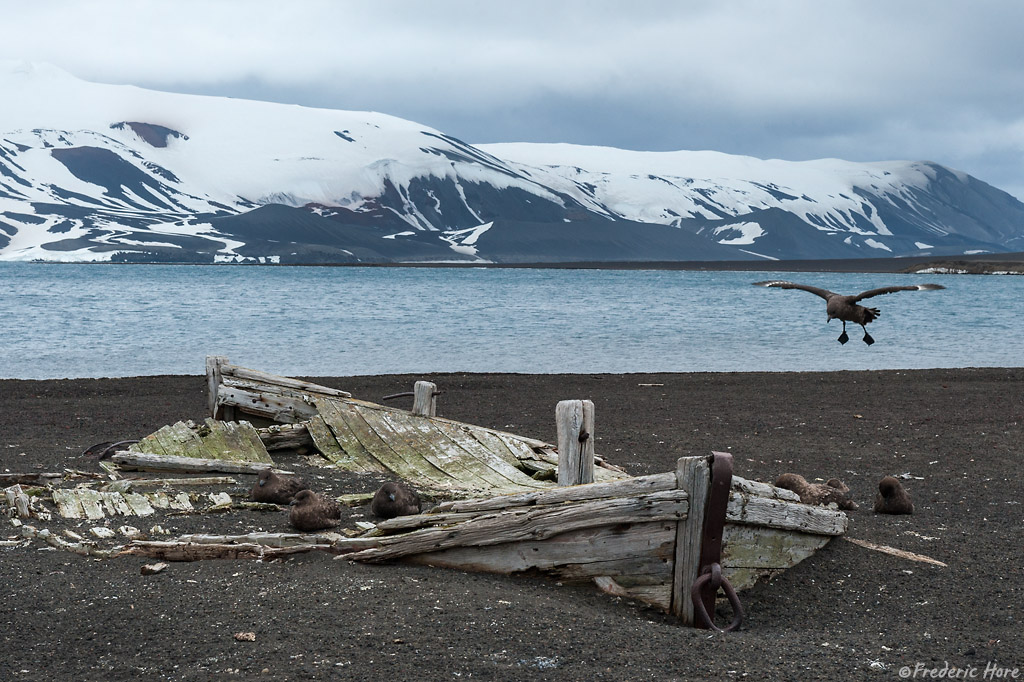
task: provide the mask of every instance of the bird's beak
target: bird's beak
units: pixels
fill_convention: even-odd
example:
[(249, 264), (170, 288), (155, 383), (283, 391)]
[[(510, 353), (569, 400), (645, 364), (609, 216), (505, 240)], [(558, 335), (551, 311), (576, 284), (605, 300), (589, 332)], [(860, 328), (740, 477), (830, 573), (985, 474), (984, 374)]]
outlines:
[(395, 500), (395, 494), (393, 493), (389, 493), (388, 497), (393, 501)]
[(261, 480), (258, 481), (258, 485), (261, 487), (265, 485), (266, 481), (261, 479)]

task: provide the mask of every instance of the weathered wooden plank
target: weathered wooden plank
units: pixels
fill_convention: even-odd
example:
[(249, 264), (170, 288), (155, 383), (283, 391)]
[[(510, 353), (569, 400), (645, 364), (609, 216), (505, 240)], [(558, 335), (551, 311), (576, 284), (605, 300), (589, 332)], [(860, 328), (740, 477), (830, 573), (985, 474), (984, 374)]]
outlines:
[(216, 459), (209, 456), (203, 451), (202, 444), (189, 424), (182, 422), (178, 422), (163, 427), (154, 434), (166, 453), (179, 456), (192, 456), (209, 459)]
[(686, 518), (688, 507), (686, 491), (672, 490), (657, 492), (633, 498), (613, 498), (568, 505), (556, 505), (537, 508), (527, 507), (480, 515), (454, 526), (439, 528), (427, 528), (402, 535), (380, 538), (381, 547), (354, 554), (353, 559), (365, 561), (384, 561), (409, 555), (461, 546), (482, 546), (527, 540), (539, 540), (563, 533), (596, 526), (676, 520)]
[[(515, 483), (495, 471), (479, 458), (471, 455), (459, 445), (448, 438), (430, 419), (413, 415), (391, 415), (383, 414), (384, 420), (391, 424), (396, 434), (406, 439), (410, 446), (428, 460), (457, 479), (461, 489), (470, 490), (490, 491), (521, 490), (524, 486)], [(530, 489), (537, 486), (529, 484)]]
[(459, 489), (459, 482), (449, 473), (441, 469), (412, 449), (404, 439), (393, 437), (389, 425), (381, 415), (381, 410), (359, 408), (351, 404), (339, 404), (339, 409), (354, 432), (358, 434), (360, 440), (373, 456), (395, 474), (420, 486), (426, 485), (444, 490)]
[(65, 473), (50, 472), (44, 473), (40, 472), (38, 473), (0, 473), (0, 487), (6, 488), (10, 486), (21, 484), (46, 484), (54, 481), (58, 481), (64, 477)]
[(163, 455), (169, 454), (162, 446), (157, 436), (158, 431), (143, 437), (138, 442), (128, 446), (127, 451), (131, 452), (148, 453)]
[[(122, 451), (114, 454), (110, 459), (123, 469), (129, 469), (166, 472), (212, 472), (257, 474), (262, 470), (267, 468), (267, 462), (237, 462), (228, 460), (208, 459), (202, 459), (193, 457), (167, 456), (148, 453)], [(275, 469), (279, 473), (292, 473), (286, 471)]]
[(227, 544), (178, 543), (164, 541), (143, 541), (137, 540), (132, 542), (117, 554), (117, 556), (128, 555), (162, 559), (166, 561), (191, 561), (215, 559), (264, 559), (315, 550), (331, 551), (331, 545), (299, 545), (284, 547), (270, 547), (249, 543)]
[(75, 491), (79, 498), (87, 519), (93, 520), (100, 519), (104, 517), (103, 505), (99, 495), (96, 491), (84, 488), (77, 488)]
[(403, 473), (406, 469), (387, 444), (380, 441), (353, 407), (344, 402), (324, 399), (315, 401), (320, 415), (342, 450), (343, 456), (332, 458), (336, 465), (346, 470), (361, 472), (395, 473), (404, 478)]
[[(542, 459), (542, 455), (523, 439), (510, 434), (498, 432), (489, 432), (493, 435), (495, 435), (518, 460), (531, 459)], [(557, 465), (557, 453), (552, 463)]]
[[(246, 534), (228, 535), (190, 534), (178, 536), (174, 541), (184, 543), (211, 544), (251, 543), (271, 547), (285, 547), (298, 545), (327, 544), (334, 542), (342, 537), (336, 533), (317, 533), (311, 534), (285, 533), (254, 532)], [(370, 546), (376, 543), (365, 543)]]
[(240, 411), (285, 423), (305, 421), (316, 414), (316, 409), (303, 398), (281, 395), (268, 391), (255, 390), (231, 385), (226, 381), (219, 389), (218, 398), (219, 404), (237, 407)]
[[(430, 422), (421, 417), (415, 417), (407, 413), (401, 414), (367, 410), (367, 420), (374, 428), (379, 436), (393, 446), (397, 443), (396, 449), (413, 456), (421, 458), (452, 478), (454, 487), (472, 490), (486, 490), (494, 486), (493, 482), (482, 483), (480, 473), (472, 462), (465, 461), (454, 448), (443, 448), (417, 427)], [(378, 419), (376, 424), (370, 422), (371, 419)]]
[(125, 501), (131, 509), (133, 514), (140, 516), (146, 516), (154, 514), (155, 510), (151, 504), (149, 499), (146, 495), (130, 492), (122, 493)]
[(726, 523), (723, 534), (722, 566), (724, 574), (736, 590), (748, 589), (761, 577), (793, 566), (812, 555), (831, 540), (832, 536)]
[(275, 424), (265, 427), (256, 429), (259, 438), (268, 452), (282, 449), (299, 450), (315, 446), (314, 440), (308, 430), (309, 426), (308, 422), (299, 422), (291, 424)]
[(601, 575), (619, 576), (642, 575), (659, 577), (656, 582), (670, 584), (672, 575), (671, 565), (675, 541), (675, 523), (656, 522), (631, 524), (627, 527), (596, 527), (563, 533), (542, 541), (530, 540), (486, 546), (459, 547), (412, 556), (408, 560), (414, 563), (476, 571), (508, 574), (536, 569), (564, 579), (588, 579)]
[(229, 422), (220, 422), (208, 419), (206, 425), (210, 430), (210, 434), (207, 438), (220, 450), (217, 454), (220, 458), (231, 459), (237, 461), (259, 461), (274, 464), (255, 427), (249, 421)]
[(726, 516), (728, 522), (798, 531), (822, 535), (842, 535), (847, 529), (848, 521), (846, 514), (841, 511), (795, 502), (764, 498), (733, 491), (730, 495)]
[(227, 476), (211, 477), (173, 478), (123, 479), (104, 486), (108, 490), (121, 493), (148, 488), (173, 488), (184, 486), (227, 485), (231, 486), (238, 485), (238, 479)]
[(153, 507), (159, 509), (166, 509), (170, 507), (170, 498), (165, 492), (154, 492), (142, 494)]
[(707, 457), (687, 457), (678, 459), (676, 473), (678, 488), (690, 492), (690, 511), (686, 519), (679, 522), (677, 529), (671, 601), (671, 612), (685, 624), (691, 626), (694, 622), (694, 613), (689, 591), (698, 576), (701, 545), (706, 507), (710, 490), (710, 469)]
[(556, 406), (556, 424), (557, 428), (559, 461), (558, 466), (558, 486), (569, 486), (594, 482), (594, 404), (588, 400), (567, 400), (559, 402)]
[(113, 516), (116, 515), (133, 515), (133, 511), (120, 492), (105, 492), (101, 491), (97, 493), (107, 515)]
[(312, 417), (306, 422), (307, 432), (312, 439), (314, 446), (325, 459), (341, 468), (346, 469), (346, 453), (339, 444), (334, 434), (322, 416), (319, 414)]
[(314, 393), (327, 396), (344, 397), (351, 397), (350, 393), (340, 390), (305, 381), (277, 375), (235, 365), (226, 364), (221, 367), (223, 375), (251, 381), (259, 383), (263, 383), (308, 393)]
[(489, 510), (497, 510), (518, 506), (553, 504), (574, 501), (624, 496), (629, 497), (676, 488), (676, 475), (672, 472), (636, 477), (608, 482), (588, 484), (563, 488), (553, 487), (540, 491), (506, 495), (483, 499), (457, 500), (442, 503), (433, 508), (430, 512), (477, 512)]
[(432, 420), (432, 425), (442, 434), (464, 450), (467, 454), (488, 467), (513, 486), (538, 489), (550, 487), (550, 484), (535, 480), (515, 465), (509, 462), (510, 454), (500, 441), (495, 439), (504, 452), (495, 453), (472, 435), (473, 428), (468, 426), (460, 428), (449, 423), (438, 420)]
[(755, 496), (796, 502), (800, 501), (799, 495), (792, 491), (772, 485), (756, 481), (752, 481), (735, 475), (732, 477), (731, 490)]

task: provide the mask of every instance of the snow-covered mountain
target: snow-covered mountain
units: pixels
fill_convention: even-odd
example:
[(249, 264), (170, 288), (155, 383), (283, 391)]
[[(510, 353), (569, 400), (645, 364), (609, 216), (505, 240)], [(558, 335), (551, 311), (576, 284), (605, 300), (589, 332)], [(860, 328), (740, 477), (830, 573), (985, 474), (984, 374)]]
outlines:
[(86, 82), (47, 65), (0, 62), (0, 260), (347, 262), (483, 260), (503, 262), (837, 258), (1024, 251), (1024, 203), (966, 174), (927, 162), (769, 161), (710, 152), (641, 152), (567, 145), (509, 144), (470, 145), (437, 130), (384, 114), (316, 109), (254, 101), (177, 94)]

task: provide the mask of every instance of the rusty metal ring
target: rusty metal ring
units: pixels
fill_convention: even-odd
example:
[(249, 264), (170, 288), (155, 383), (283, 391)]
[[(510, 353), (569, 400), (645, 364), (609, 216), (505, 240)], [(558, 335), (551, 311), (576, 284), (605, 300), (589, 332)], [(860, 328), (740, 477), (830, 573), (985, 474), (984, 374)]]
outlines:
[(725, 592), (735, 615), (730, 625), (723, 629), (716, 626), (713, 621), (713, 616), (709, 616), (702, 599), (701, 594), (704, 588), (712, 579), (712, 572), (709, 571), (698, 577), (691, 589), (691, 598), (694, 608), (695, 621), (717, 632), (731, 632), (739, 629), (743, 619), (743, 609), (737, 594), (726, 577), (721, 576), (721, 587)]

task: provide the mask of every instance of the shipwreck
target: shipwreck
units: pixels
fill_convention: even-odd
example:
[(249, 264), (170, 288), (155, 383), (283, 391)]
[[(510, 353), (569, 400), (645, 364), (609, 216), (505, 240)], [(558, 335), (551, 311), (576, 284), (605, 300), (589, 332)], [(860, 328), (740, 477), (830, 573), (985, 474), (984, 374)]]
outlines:
[[(269, 558), (302, 551), (327, 551), (360, 563), (402, 561), (463, 570), (503, 573), (534, 572), (569, 581), (591, 581), (607, 593), (651, 603), (689, 625), (714, 628), (715, 598), (721, 589), (731, 605), (733, 630), (742, 622), (739, 593), (765, 576), (792, 567), (847, 530), (847, 517), (840, 509), (803, 504), (794, 492), (733, 475), (731, 454), (721, 453), (679, 459), (674, 471), (634, 477), (594, 452), (594, 409), (589, 400), (561, 401), (556, 408), (558, 443), (549, 443), (496, 429), (457, 422), (436, 415), (436, 386), (417, 381), (411, 411), (357, 399), (344, 391), (233, 365), (220, 356), (207, 360), (209, 416), (203, 423), (178, 422), (134, 442), (108, 444), (111, 454), (100, 461), (105, 473), (72, 472), (88, 482), (68, 487), (69, 476), (6, 481), (5, 496), (12, 516), (44, 518), (54, 512), (65, 518), (101, 519), (110, 516), (149, 516), (160, 510), (222, 509), (237, 506), (259, 506), (224, 493), (186, 493), (184, 488), (233, 480), (216, 474), (255, 474), (268, 466), (281, 471), (272, 453), (303, 447), (313, 454), (306, 459), (324, 467), (400, 478), (438, 502), (424, 512), (336, 532), (181, 536), (162, 541), (125, 534), (125, 543), (106, 549), (73, 533), (70, 540), (19, 521), (26, 538), (39, 537), (53, 545), (96, 556), (145, 556), (169, 561), (211, 558)], [(181, 478), (124, 478), (128, 471), (175, 473)], [(346, 504), (368, 503), (367, 494), (339, 497)], [(30, 496), (22, 485), (37, 484)]]

